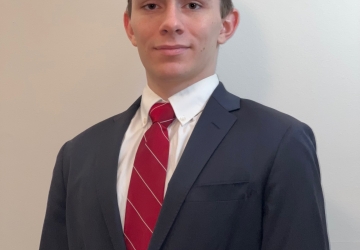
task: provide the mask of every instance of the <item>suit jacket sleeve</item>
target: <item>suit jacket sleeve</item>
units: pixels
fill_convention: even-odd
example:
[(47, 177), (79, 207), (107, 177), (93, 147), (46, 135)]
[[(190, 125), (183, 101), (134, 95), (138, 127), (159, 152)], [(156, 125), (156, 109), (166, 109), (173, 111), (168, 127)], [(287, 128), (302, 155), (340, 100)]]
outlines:
[(53, 175), (51, 183), (45, 217), (41, 239), (40, 244), (40, 250), (53, 250), (58, 249), (64, 250), (69, 249), (68, 244), (66, 224), (66, 187), (64, 183), (63, 166), (63, 162), (65, 147), (66, 143), (61, 149), (57, 157), (56, 163), (53, 171)]
[(317, 160), (315, 139), (312, 130), (306, 125), (301, 123), (291, 125), (283, 137), (276, 154), (273, 165), (268, 178), (264, 194), (264, 206), (262, 250), (328, 250), (329, 246), (326, 225), (323, 194), (321, 186), (319, 165)]

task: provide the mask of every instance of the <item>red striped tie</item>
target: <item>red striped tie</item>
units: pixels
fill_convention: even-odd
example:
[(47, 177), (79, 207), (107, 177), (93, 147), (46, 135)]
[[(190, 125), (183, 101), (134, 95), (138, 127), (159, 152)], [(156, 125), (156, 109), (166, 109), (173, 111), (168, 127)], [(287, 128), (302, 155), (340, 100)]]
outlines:
[(169, 141), (167, 128), (176, 117), (170, 103), (156, 103), (151, 108), (149, 114), (153, 123), (144, 135), (140, 143), (135, 157), (134, 164), (130, 181), (126, 207), (124, 229), (125, 241), (127, 250), (147, 250), (163, 202), (166, 173), (168, 163), (169, 149)]

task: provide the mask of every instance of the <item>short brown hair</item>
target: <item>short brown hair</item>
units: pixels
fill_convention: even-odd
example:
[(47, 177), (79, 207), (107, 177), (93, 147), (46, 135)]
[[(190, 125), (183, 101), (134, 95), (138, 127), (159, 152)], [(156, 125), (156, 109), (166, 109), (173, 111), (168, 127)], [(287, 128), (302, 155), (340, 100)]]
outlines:
[[(220, 0), (220, 10), (221, 18), (225, 18), (233, 9), (233, 5), (232, 0)], [(129, 17), (131, 17), (132, 5), (132, 0), (128, 0), (127, 10)]]

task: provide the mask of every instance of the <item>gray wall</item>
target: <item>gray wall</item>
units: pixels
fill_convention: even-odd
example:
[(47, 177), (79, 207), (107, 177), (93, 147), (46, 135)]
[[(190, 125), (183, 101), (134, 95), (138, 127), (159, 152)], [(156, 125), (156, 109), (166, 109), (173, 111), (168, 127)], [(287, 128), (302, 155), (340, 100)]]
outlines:
[[(125, 2), (84, 0), (71, 1), (19, 0), (0, 0), (0, 249), (8, 250), (37, 249), (41, 231), (52, 170), (57, 152), (63, 143), (94, 123), (120, 112), (127, 108), (140, 93), (145, 81), (145, 74), (136, 51), (130, 44), (123, 30), (122, 19)], [(236, 34), (220, 51), (217, 73), (228, 89), (243, 98), (249, 98), (292, 115), (311, 126), (316, 136), (324, 189), (329, 232), (333, 250), (360, 250), (360, 32), (360, 2), (356, 0), (251, 1), (247, 0), (236, 0), (235, 5), (241, 12), (241, 21)]]

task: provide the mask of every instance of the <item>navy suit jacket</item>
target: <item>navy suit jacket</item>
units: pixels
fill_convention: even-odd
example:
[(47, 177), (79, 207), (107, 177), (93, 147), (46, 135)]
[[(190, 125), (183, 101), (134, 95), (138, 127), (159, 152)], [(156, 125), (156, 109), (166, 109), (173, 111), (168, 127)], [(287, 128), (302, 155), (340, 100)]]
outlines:
[[(206, 105), (169, 183), (162, 208), (148, 250), (329, 250), (322, 188), (313, 131), (305, 124), (287, 115), (249, 100), (241, 99), (226, 91), (220, 82)], [(53, 174), (40, 246), (40, 250), (76, 250), (80, 249), (93, 250), (126, 250), (117, 201), (116, 186), (118, 158), (122, 140), (129, 124), (141, 102), (140, 97), (128, 110), (93, 126), (66, 143), (59, 152)]]

